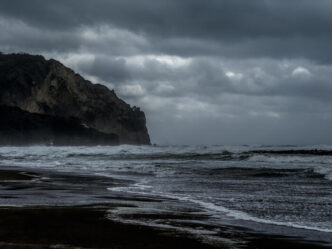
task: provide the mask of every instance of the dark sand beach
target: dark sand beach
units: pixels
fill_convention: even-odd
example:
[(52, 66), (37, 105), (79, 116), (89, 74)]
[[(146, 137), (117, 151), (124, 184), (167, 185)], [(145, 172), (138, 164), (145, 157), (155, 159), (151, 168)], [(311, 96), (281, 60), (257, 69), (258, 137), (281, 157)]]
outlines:
[(0, 210), (0, 244), (1, 248), (69, 248), (73, 247), (88, 248), (214, 248), (193, 239), (190, 239), (170, 232), (160, 231), (146, 227), (120, 224), (106, 219), (105, 209), (96, 207), (48, 207), (40, 208), (12, 208)]
[[(310, 249), (321, 248), (329, 248), (320, 244), (310, 243), (291, 238), (265, 234), (259, 234), (242, 228), (229, 226), (221, 227), (220, 238), (237, 241), (242, 241), (241, 246), (227, 243), (205, 241), (192, 235), (170, 229), (155, 228), (141, 225), (125, 224), (109, 219), (107, 211), (115, 207), (115, 204), (106, 203), (106, 204), (101, 203), (97, 205), (69, 206), (40, 206), (18, 207), (4, 207), (0, 208), (0, 248), (105, 248), (122, 248), (126, 249), (149, 248), (153, 249), (180, 248), (196, 249), (221, 248), (289, 248), (298, 249), (306, 248)], [(9, 183), (11, 189), (15, 189), (13, 186), (18, 182), (32, 179), (41, 173), (35, 172), (29, 172), (17, 170), (0, 170), (0, 185), (8, 187)], [(6, 195), (1, 194), (0, 198), (4, 199), (9, 198), (15, 198), (15, 196), (10, 196), (7, 189)], [(154, 219), (163, 219), (168, 218), (161, 215)], [(186, 215), (183, 219), (189, 219)]]

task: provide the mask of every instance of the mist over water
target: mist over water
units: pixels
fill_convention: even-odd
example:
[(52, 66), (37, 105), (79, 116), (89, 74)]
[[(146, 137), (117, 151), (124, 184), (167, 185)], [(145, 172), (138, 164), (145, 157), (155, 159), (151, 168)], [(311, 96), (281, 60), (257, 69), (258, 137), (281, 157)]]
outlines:
[[(59, 194), (57, 200), (44, 198), (42, 202), (32, 198), (6, 200), (0, 199), (0, 205), (41, 205), (58, 204), (75, 205), (79, 203), (102, 203), (113, 198), (131, 198), (133, 207), (119, 208), (110, 212), (110, 217), (126, 222), (151, 224), (162, 226), (170, 226), (186, 229), (186, 224), (173, 217), (163, 221), (152, 218), (157, 214), (175, 215), (189, 213), (205, 217), (204, 221), (195, 220), (205, 226), (210, 225), (234, 224), (260, 230), (286, 234), (290, 231), (300, 237), (310, 237), (310, 239), (323, 240), (332, 243), (331, 235), (332, 231), (332, 146), (243, 146), (124, 146), (68, 147), (37, 146), (27, 147), (0, 147), (0, 166), (60, 173), (105, 177), (108, 181), (103, 180), (92, 195), (82, 195), (72, 192), (69, 199), (66, 194)], [(146, 214), (146, 217), (135, 217), (137, 213)]]

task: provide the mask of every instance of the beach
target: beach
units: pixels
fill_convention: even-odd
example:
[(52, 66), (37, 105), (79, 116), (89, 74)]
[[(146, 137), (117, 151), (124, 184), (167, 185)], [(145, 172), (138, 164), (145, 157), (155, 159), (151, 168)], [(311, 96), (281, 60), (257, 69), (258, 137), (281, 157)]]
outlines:
[[(17, 206), (4, 206), (0, 208), (0, 248), (119, 248), (127, 249), (148, 248), (164, 249), (169, 248), (199, 248), (203, 249), (214, 248), (308, 248), (329, 248), (321, 243), (314, 243), (290, 237), (262, 234), (235, 226), (229, 226), (219, 227), (219, 234), (220, 240), (210, 241), (199, 236), (173, 229), (134, 224), (127, 224), (111, 219), (109, 215), (109, 211), (118, 207), (130, 206), (129, 202), (124, 201), (124, 197), (117, 199), (112, 197), (112, 202), (101, 201), (97, 204), (85, 205), (43, 205)], [(38, 183), (35, 179), (45, 177), (45, 171), (39, 171), (16, 169), (0, 170), (0, 200), (20, 198), (19, 193), (26, 194), (41, 196), (47, 193), (59, 195), (59, 188), (47, 186), (42, 181)], [(174, 214), (178, 220), (197, 220), (197, 216), (189, 214)], [(169, 219), (169, 214), (154, 215), (153, 220)], [(73, 182), (79, 182), (83, 176), (77, 175), (77, 179), (71, 174), (67, 177)], [(99, 177), (91, 177), (89, 185), (93, 186), (92, 181), (101, 182)], [(35, 180), (34, 195), (29, 184)], [(192, 222), (192, 229), (198, 229)], [(65, 192), (71, 189), (61, 188)], [(85, 189), (75, 189), (81, 191)]]
[(0, 0), (0, 249), (294, 249), (332, 249), (332, 1), (296, 0), (289, 1), (265, 0), (146, 0), (136, 1), (114, 0)]

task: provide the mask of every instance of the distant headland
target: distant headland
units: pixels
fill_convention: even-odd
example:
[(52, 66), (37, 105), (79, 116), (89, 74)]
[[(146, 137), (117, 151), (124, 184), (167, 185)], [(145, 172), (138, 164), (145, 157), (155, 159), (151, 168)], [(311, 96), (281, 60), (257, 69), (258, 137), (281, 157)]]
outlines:
[(146, 124), (145, 114), (137, 107), (132, 107), (116, 96), (115, 92), (102, 85), (92, 83), (54, 59), (46, 60), (43, 56), (24, 54), (0, 54), (0, 144), (14, 145), (18, 144), (49, 143), (57, 145), (128, 144), (151, 144)]

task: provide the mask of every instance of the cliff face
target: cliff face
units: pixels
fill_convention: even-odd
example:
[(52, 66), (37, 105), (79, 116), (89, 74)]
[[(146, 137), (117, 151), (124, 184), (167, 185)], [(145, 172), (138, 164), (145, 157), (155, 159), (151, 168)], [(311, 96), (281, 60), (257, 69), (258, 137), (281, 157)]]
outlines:
[(0, 54), (0, 105), (15, 106), (25, 111), (32, 113), (43, 114), (56, 117), (67, 118), (75, 118), (79, 120), (87, 126), (103, 133), (117, 135), (120, 143), (139, 144), (149, 144), (150, 140), (146, 126), (146, 121), (144, 113), (138, 108), (134, 107), (133, 108), (117, 97), (115, 93), (103, 85), (93, 84), (60, 63), (54, 60), (46, 60), (41, 56), (34, 56), (23, 54), (18, 54), (6, 55)]
[(17, 107), (4, 106), (0, 106), (0, 145), (16, 145), (41, 144), (64, 145), (115, 145), (119, 143), (117, 134), (105, 134), (91, 128), (86, 127), (81, 121), (75, 118), (63, 118), (40, 114), (37, 114), (24, 111)]

